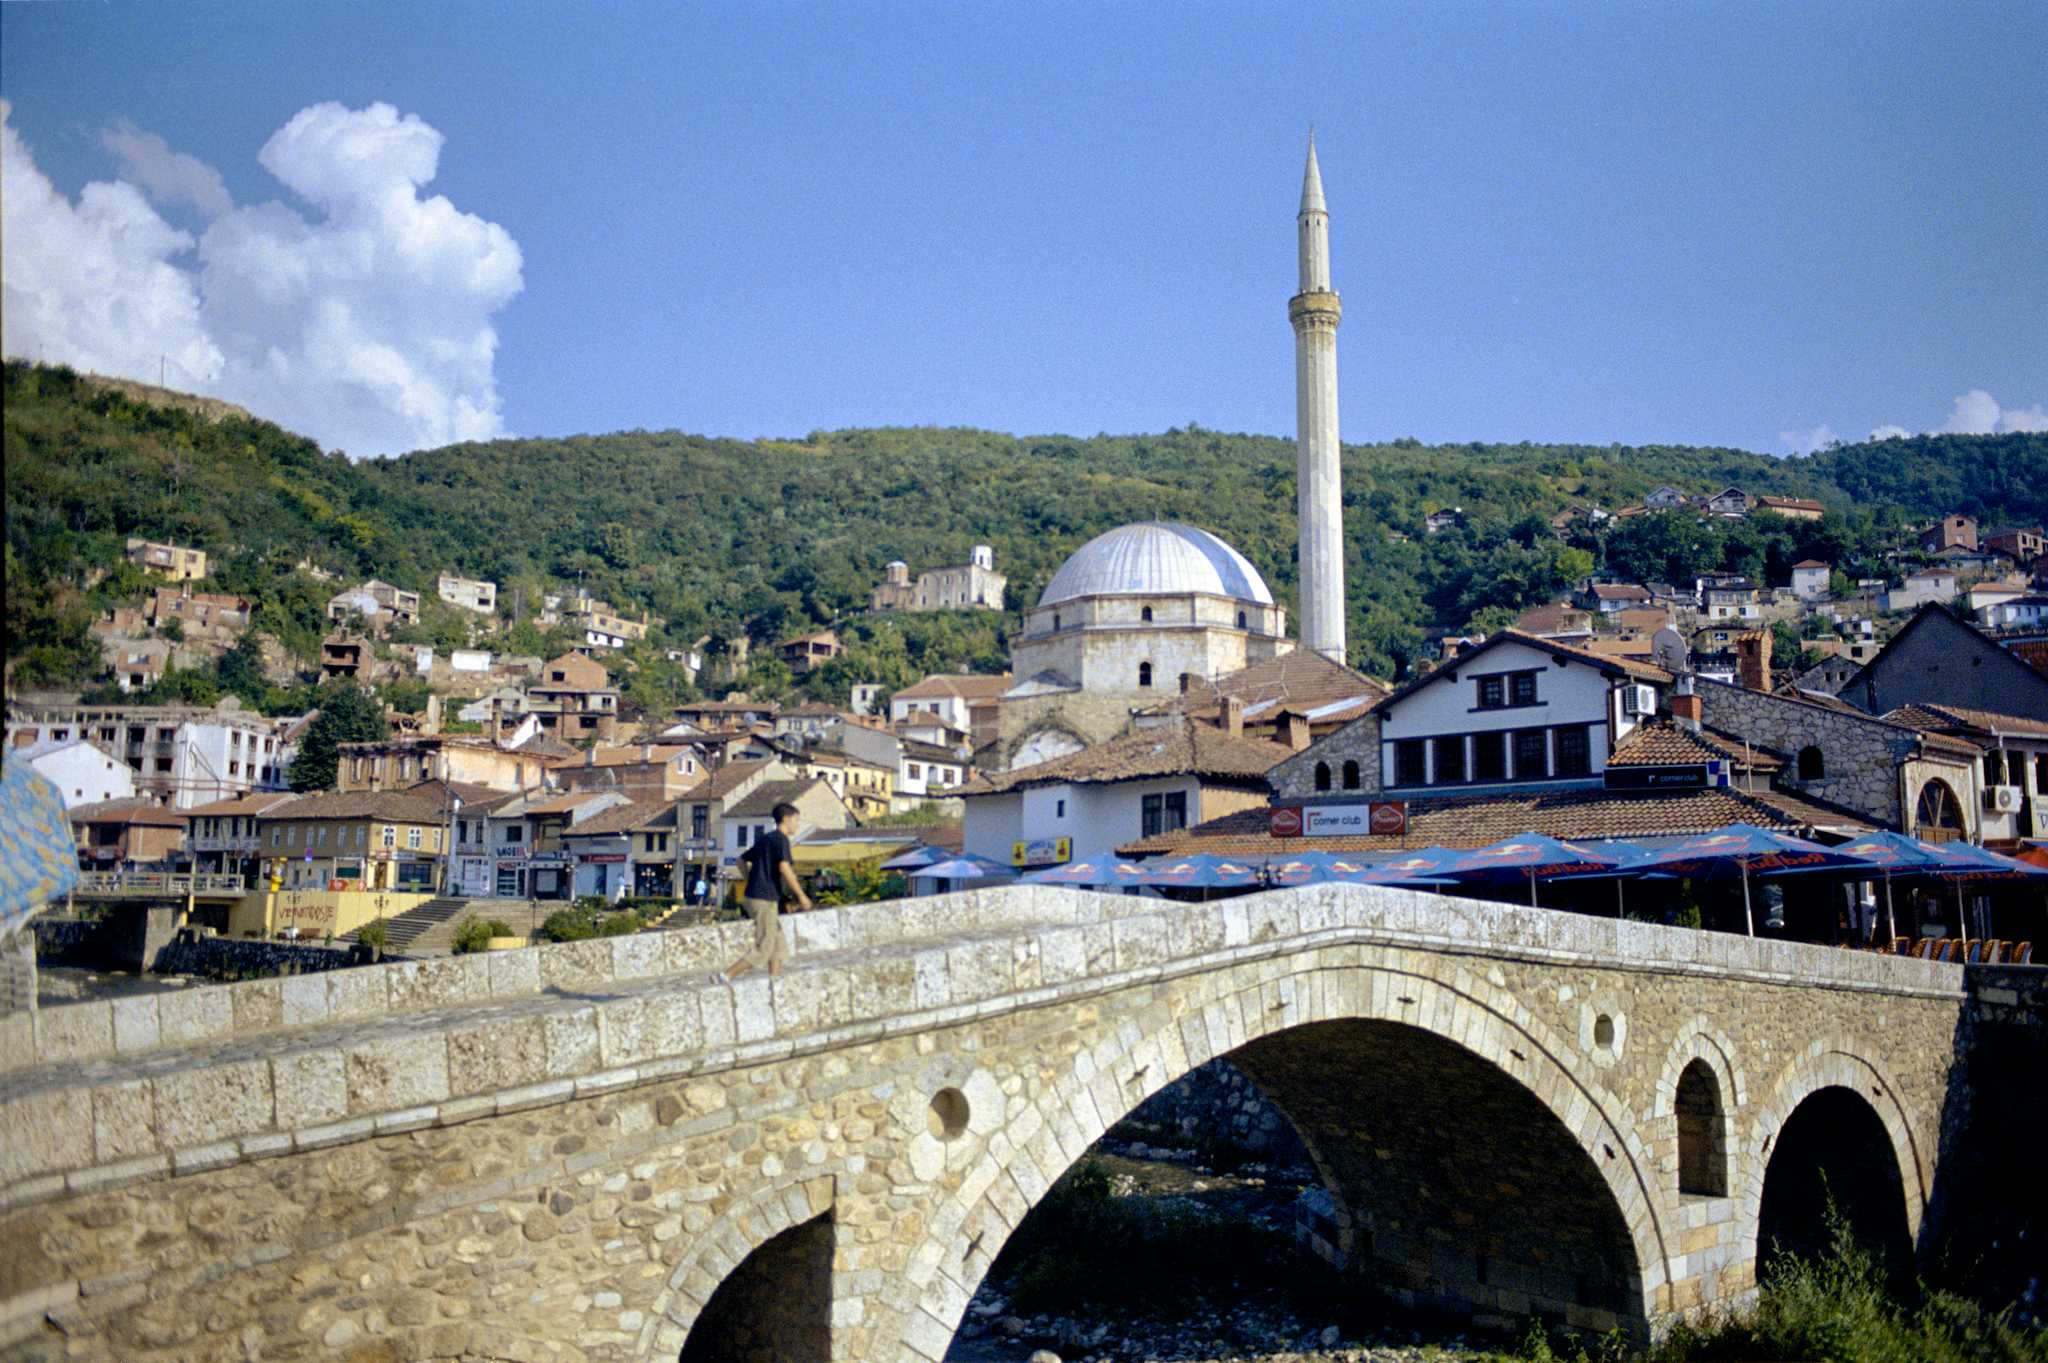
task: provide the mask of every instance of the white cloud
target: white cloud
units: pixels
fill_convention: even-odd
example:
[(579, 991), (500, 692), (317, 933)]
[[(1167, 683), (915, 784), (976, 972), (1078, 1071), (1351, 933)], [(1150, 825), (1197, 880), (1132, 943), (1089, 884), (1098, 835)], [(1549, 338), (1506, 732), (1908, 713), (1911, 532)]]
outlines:
[(1785, 430), (1780, 432), (1780, 438), (1795, 455), (1808, 455), (1819, 449), (1839, 443), (1839, 437), (1826, 423), (1802, 430)]
[(497, 335), (490, 318), (522, 289), (520, 248), (504, 229), (418, 190), (434, 178), (444, 138), (423, 121), (380, 103), (359, 111), (326, 102), (301, 111), (260, 149), (259, 163), (314, 210), (311, 216), (280, 201), (233, 208), (216, 172), (151, 135), (125, 126), (108, 132), (108, 147), (160, 202), (187, 202), (215, 216), (198, 241), (165, 223), (130, 182), (91, 183), (74, 206), (53, 188), (11, 128), (4, 128), (5, 346), (7, 353), (155, 381), (160, 353), (170, 356), (170, 383), (224, 397), (357, 456), (497, 436), (504, 431), (493, 371)]
[(2048, 412), (2039, 404), (2026, 408), (2003, 408), (1990, 393), (1982, 389), (1974, 389), (1955, 398), (1947, 421), (1933, 433), (1985, 434), (2048, 431)]
[(160, 135), (143, 132), (124, 119), (102, 131), (100, 143), (118, 159), (124, 180), (139, 187), (157, 204), (189, 203), (209, 220), (227, 212), (233, 205), (220, 173), (195, 157), (172, 150)]
[(1875, 428), (1869, 433), (1867, 440), (1871, 442), (1903, 438), (1907, 438), (1911, 433), (1904, 428), (1893, 424), (1885, 424)]

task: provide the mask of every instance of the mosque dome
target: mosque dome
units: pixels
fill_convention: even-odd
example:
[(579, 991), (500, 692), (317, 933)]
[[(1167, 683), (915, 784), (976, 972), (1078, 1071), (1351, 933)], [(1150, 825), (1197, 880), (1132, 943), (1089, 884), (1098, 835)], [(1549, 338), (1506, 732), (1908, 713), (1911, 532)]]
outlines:
[(1265, 605), (1273, 605), (1273, 597), (1257, 569), (1231, 545), (1205, 530), (1182, 523), (1146, 522), (1121, 526), (1094, 538), (1071, 555), (1048, 583), (1037, 605), (1043, 607), (1082, 597), (1099, 595), (1212, 594)]

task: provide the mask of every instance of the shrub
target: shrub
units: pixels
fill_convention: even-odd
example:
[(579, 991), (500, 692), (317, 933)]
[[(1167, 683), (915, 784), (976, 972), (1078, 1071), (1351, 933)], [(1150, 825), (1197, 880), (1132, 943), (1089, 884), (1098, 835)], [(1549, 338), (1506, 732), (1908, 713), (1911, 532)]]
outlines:
[(596, 935), (605, 937), (630, 934), (638, 931), (643, 924), (637, 914), (627, 911), (606, 914), (597, 920), (595, 927)]
[(381, 949), (388, 944), (388, 928), (385, 920), (380, 918), (363, 925), (356, 933), (357, 941), (363, 945)]
[(590, 914), (572, 908), (558, 911), (549, 915), (540, 927), (540, 935), (553, 942), (567, 942), (587, 939), (597, 935), (596, 923)]
[(454, 935), (453, 949), (457, 954), (485, 951), (492, 937), (508, 937), (516, 935), (510, 925), (500, 919), (481, 919), (472, 916), (464, 920), (457, 928)]

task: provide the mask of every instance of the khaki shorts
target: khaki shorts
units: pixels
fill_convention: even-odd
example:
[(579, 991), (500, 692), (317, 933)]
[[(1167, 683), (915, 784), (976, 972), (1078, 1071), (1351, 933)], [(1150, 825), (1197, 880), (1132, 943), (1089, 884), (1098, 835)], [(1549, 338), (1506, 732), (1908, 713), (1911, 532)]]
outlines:
[(754, 924), (755, 932), (753, 949), (741, 960), (743, 964), (756, 969), (780, 966), (788, 957), (788, 947), (780, 921), (779, 905), (777, 901), (748, 898), (742, 901)]

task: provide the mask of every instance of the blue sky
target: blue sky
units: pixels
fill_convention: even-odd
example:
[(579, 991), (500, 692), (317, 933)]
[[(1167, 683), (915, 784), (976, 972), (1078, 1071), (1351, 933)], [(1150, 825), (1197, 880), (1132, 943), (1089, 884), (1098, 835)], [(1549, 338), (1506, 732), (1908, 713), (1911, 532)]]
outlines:
[[(2033, 426), (2048, 388), (2048, 5), (2014, 4), (1322, 5), (28, 5), (0, 5), (0, 91), (9, 109), (8, 350), (144, 370), (170, 352), (208, 386), (357, 453), (494, 430), (527, 436), (659, 426), (746, 437), (878, 424), (973, 425), (1023, 433), (1156, 430), (1184, 423), (1291, 436), (1293, 227), (1305, 126), (1315, 123), (1331, 208), (1345, 439), (1722, 443), (1781, 453), (1827, 432)], [(100, 250), (161, 302), (100, 317), (81, 261)], [(424, 156), (439, 133), (437, 173), (392, 215), (364, 221), (415, 184), (363, 160)], [(31, 163), (55, 198), (18, 223), (14, 174)], [(82, 188), (123, 175), (149, 193), (87, 206)], [(169, 231), (132, 258), (151, 213)]]

